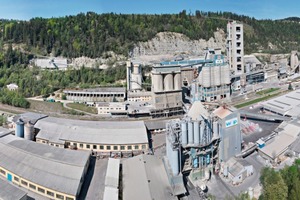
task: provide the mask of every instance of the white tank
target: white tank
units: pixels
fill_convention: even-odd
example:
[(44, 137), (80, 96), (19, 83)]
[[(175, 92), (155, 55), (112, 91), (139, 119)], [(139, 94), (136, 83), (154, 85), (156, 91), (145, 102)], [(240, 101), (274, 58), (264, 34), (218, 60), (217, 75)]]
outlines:
[(220, 66), (216, 66), (212, 68), (214, 68), (214, 75), (213, 73), (214, 77), (214, 85), (217, 86), (221, 85), (221, 77)]
[(159, 74), (152, 74), (152, 83), (154, 92), (162, 92), (163, 90), (163, 75)]
[(141, 90), (142, 88), (142, 75), (140, 74), (132, 74), (130, 84), (131, 82), (131, 90)]
[(174, 76), (174, 90), (181, 90), (181, 74), (180, 73), (176, 73)]
[(222, 75), (224, 78), (224, 84), (230, 84), (231, 83), (230, 76), (230, 70), (229, 65), (225, 65), (227, 66), (222, 66), (223, 70), (224, 68), (224, 73), (223, 71)]
[(172, 91), (173, 89), (173, 83), (174, 85), (173, 80), (173, 75), (171, 74), (166, 74), (164, 77), (164, 91)]
[(205, 124), (203, 120), (200, 127), (200, 144), (203, 145), (205, 144), (203, 140), (204, 138), (204, 136), (205, 132), (204, 134), (205, 128)]
[(29, 140), (33, 140), (34, 138), (34, 126), (28, 122), (28, 123), (25, 124), (24, 133), (24, 139)]
[(189, 121), (188, 124), (188, 143), (189, 145), (193, 145), (194, 144), (193, 131), (193, 122)]
[(140, 65), (138, 64), (134, 64), (133, 69), (133, 73), (136, 74), (140, 74)]
[(211, 87), (211, 74), (210, 69), (211, 71), (210, 67), (203, 67), (201, 72), (202, 76), (202, 82), (201, 84), (205, 87)]
[(182, 139), (182, 144), (183, 146), (187, 145), (188, 137), (188, 135), (187, 124), (184, 120), (181, 124)]
[(199, 122), (198, 121), (194, 121), (193, 124), (194, 128), (193, 126), (194, 130), (194, 143), (195, 145), (199, 145), (200, 141), (199, 128)]
[(213, 127), (214, 137), (218, 137), (219, 135), (218, 122), (216, 121), (214, 122), (213, 123)]

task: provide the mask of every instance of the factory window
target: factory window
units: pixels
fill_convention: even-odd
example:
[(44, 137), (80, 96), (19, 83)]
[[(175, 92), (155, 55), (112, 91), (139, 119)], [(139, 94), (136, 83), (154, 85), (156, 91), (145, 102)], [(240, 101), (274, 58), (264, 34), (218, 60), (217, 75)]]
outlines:
[(100, 145), (100, 150), (103, 150), (104, 148), (104, 146), (102, 145)]
[(29, 184), (29, 187), (34, 190), (36, 190), (36, 186), (32, 184)]
[(66, 197), (66, 200), (74, 200), (74, 198), (68, 197)]
[(26, 181), (22, 180), (21, 179), (21, 184), (27, 186), (28, 184)]
[(54, 193), (50, 191), (47, 191), (47, 195), (54, 197)]
[(86, 146), (87, 149), (90, 149), (90, 145), (88, 143)]
[(73, 143), (74, 146), (77, 147), (77, 143)]
[(128, 151), (129, 150), (132, 150), (132, 146), (127, 146)]
[(42, 188), (38, 188), (38, 192), (43, 193), (45, 193), (45, 190)]
[(139, 148), (138, 144), (137, 146), (136, 144), (134, 148), (136, 149), (134, 150), (136, 150), (140, 149)]
[(14, 177), (14, 181), (19, 181), (19, 178), (18, 177)]
[(111, 149), (111, 146), (106, 146), (106, 149), (109, 150)]
[(121, 151), (122, 150), (125, 150), (125, 146), (120, 146)]
[(118, 146), (114, 146), (114, 150), (118, 150)]
[(80, 148), (83, 148), (83, 144), (79, 144)]
[(142, 145), (142, 149), (146, 149), (146, 145)]
[(93, 149), (97, 149), (97, 145), (93, 145)]
[(60, 146), (56, 144), (56, 147), (58, 147)]
[(6, 175), (6, 172), (4, 170), (0, 169), (0, 173), (4, 175)]
[(59, 199), (64, 199), (64, 196), (59, 194), (56, 194), (56, 198)]

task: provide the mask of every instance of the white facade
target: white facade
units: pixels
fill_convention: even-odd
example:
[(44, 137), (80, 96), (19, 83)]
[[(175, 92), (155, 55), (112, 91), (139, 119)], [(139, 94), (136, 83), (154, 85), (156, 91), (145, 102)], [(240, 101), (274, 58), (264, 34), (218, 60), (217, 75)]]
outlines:
[(14, 84), (16, 83), (12, 83), (8, 85), (7, 86), (8, 90), (13, 91), (19, 90), (18, 89), (18, 85)]
[(125, 103), (115, 102), (111, 102), (109, 103), (97, 103), (96, 106), (97, 110), (99, 115), (111, 115), (112, 112), (126, 112), (126, 105)]

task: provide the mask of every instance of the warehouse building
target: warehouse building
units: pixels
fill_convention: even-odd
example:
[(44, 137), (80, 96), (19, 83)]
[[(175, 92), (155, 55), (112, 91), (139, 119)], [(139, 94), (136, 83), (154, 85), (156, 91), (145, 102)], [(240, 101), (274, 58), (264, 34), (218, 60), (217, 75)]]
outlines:
[(133, 158), (128, 159), (123, 161), (122, 166), (123, 164), (123, 200), (151, 200), (155, 199), (174, 200), (178, 198), (173, 194), (173, 190), (169, 182), (167, 174), (162, 160), (150, 155), (140, 155)]
[(26, 140), (8, 134), (7, 136), (0, 138), (0, 176), (2, 176), (15, 185), (22, 187), (51, 199), (76, 200), (80, 193), (82, 184), (89, 165), (89, 161), (90, 153), (86, 152), (79, 152), (51, 147)]
[(66, 119), (49, 117), (38, 121), (35, 125), (35, 128), (39, 131), (36, 137), (36, 142), (47, 144), (58, 147), (92, 151), (106, 154), (115, 153), (131, 153), (135, 154), (147, 152), (149, 148), (147, 131), (143, 121), (87, 121)]
[(6, 182), (0, 178), (0, 199), (5, 200), (27, 200), (27, 193), (23, 191), (15, 186), (8, 182)]
[(118, 159), (109, 158), (107, 168), (105, 179), (104, 197), (102, 198), (105, 200), (118, 200), (119, 196), (119, 180), (120, 164), (120, 160)]
[(70, 100), (76, 102), (124, 102), (124, 101), (126, 97), (126, 88), (120, 87), (104, 87), (100, 88), (89, 89), (71, 90), (65, 90), (63, 91), (66, 96), (67, 100)]

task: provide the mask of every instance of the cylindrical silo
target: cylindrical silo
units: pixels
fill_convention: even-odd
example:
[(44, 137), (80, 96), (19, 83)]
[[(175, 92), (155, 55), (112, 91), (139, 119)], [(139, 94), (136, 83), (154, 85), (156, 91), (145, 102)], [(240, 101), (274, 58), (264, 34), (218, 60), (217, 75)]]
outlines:
[(190, 121), (188, 123), (188, 143), (189, 145), (193, 145), (194, 144), (193, 131), (193, 123), (194, 122)]
[(142, 75), (140, 74), (132, 74), (131, 81), (131, 90), (141, 90), (142, 88)]
[(214, 137), (218, 137), (219, 136), (218, 123), (216, 120), (214, 123), (213, 121), (213, 127)]
[(139, 67), (140, 69), (140, 65), (138, 64), (134, 64), (133, 69), (133, 73), (135, 74), (139, 74), (140, 72)]
[(223, 70), (224, 68), (224, 73), (222, 73), (222, 76), (224, 76), (224, 83), (226, 84), (230, 84), (231, 83), (230, 76), (230, 69), (229, 65), (222, 66)]
[(184, 120), (181, 124), (182, 139), (182, 144), (183, 146), (187, 145), (188, 137), (188, 135), (187, 124)]
[(199, 145), (200, 141), (199, 128), (199, 122), (198, 121), (194, 121), (193, 124), (194, 128), (193, 126), (194, 130), (194, 143), (195, 145)]
[(166, 140), (167, 156), (169, 160), (169, 164), (170, 164), (173, 174), (174, 175), (178, 175), (179, 173), (179, 156), (178, 151), (177, 149), (173, 150), (172, 148), (172, 144), (170, 142), (168, 138)]
[(181, 74), (180, 73), (176, 73), (174, 76), (174, 90), (181, 90)]
[(25, 124), (24, 133), (24, 139), (31, 140), (35, 139), (34, 138), (34, 126), (28, 122)]
[(16, 123), (16, 134), (14, 134), (18, 137), (19, 137), (23, 138), (24, 136), (24, 123), (20, 118)]
[(221, 77), (220, 66), (216, 66), (212, 68), (214, 68), (214, 75), (213, 73), (214, 77), (214, 85), (217, 86), (221, 85)]
[(164, 91), (172, 91), (173, 89), (173, 83), (174, 85), (173, 80), (173, 75), (171, 74), (166, 74), (164, 77)]
[(204, 140), (204, 136), (205, 132), (204, 134), (205, 129), (205, 125), (204, 121), (201, 122), (200, 131), (200, 144), (203, 145), (205, 144)]
[(162, 92), (163, 90), (163, 75), (159, 74), (152, 74), (152, 83), (154, 92)]
[(211, 71), (210, 67), (203, 67), (201, 72), (202, 76), (202, 83), (199, 83), (203, 85), (203, 87), (211, 87), (211, 73), (210, 69)]
[(246, 73), (249, 73), (250, 71), (250, 63), (246, 63), (245, 67), (246, 69)]

